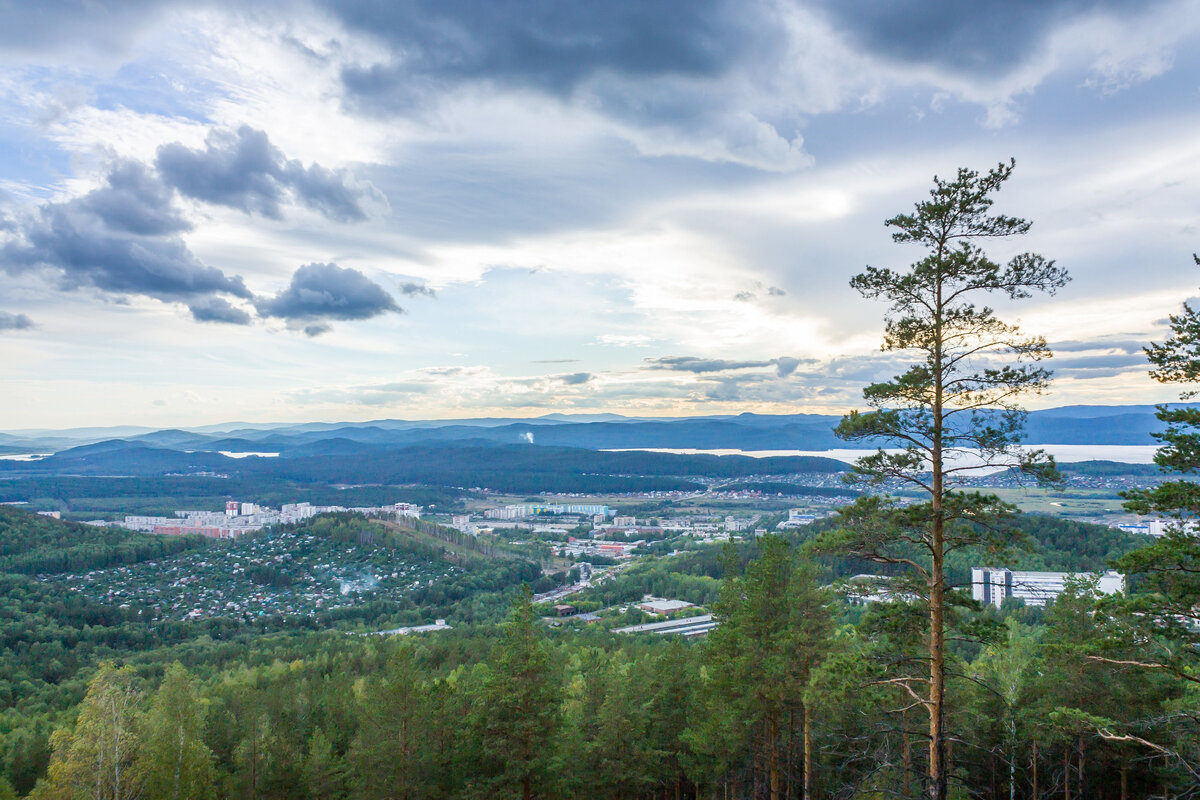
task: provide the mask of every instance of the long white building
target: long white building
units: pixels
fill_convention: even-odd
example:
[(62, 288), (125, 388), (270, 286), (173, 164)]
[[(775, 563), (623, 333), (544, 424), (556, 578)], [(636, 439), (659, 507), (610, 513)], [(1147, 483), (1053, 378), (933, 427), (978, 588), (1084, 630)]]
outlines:
[[(1029, 606), (1043, 606), (1065, 589), (1066, 581), (1072, 577), (1093, 577), (1085, 573), (1016, 571), (1003, 568), (972, 568), (972, 596), (976, 600), (999, 608), (1005, 599), (1010, 597), (1022, 600)], [(1125, 591), (1125, 576), (1110, 570), (1099, 575), (1098, 591), (1105, 594), (1116, 594)]]
[(485, 511), (485, 517), (489, 519), (521, 519), (532, 516), (557, 515), (610, 516), (610, 510), (607, 505), (591, 504), (551, 504), (547, 505), (512, 505), (502, 508), (489, 509)]

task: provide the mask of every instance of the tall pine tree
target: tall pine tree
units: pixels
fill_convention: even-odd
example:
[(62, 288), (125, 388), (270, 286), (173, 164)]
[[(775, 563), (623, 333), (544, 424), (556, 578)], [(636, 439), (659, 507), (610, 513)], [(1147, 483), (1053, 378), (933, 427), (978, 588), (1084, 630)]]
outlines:
[(962, 491), (962, 479), (981, 468), (1016, 467), (1044, 479), (1053, 476), (1053, 464), (1039, 452), (1017, 449), (1026, 416), (1019, 405), (1020, 396), (1043, 391), (1050, 374), (1036, 363), (1050, 356), (1044, 338), (1025, 336), (978, 300), (992, 294), (1020, 300), (1035, 291), (1052, 293), (1067, 282), (1067, 273), (1040, 255), (1025, 252), (1002, 264), (992, 260), (976, 242), (1025, 235), (1029, 221), (991, 212), (992, 196), (1012, 174), (1012, 161), (983, 173), (961, 168), (951, 180), (936, 178), (928, 199), (917, 203), (913, 212), (888, 219), (895, 243), (918, 245), (925, 254), (905, 270), (869, 267), (850, 282), (864, 297), (890, 302), (882, 349), (913, 357), (912, 366), (893, 379), (867, 386), (863, 397), (872, 410), (846, 415), (836, 430), (844, 440), (901, 448), (899, 452), (879, 451), (856, 462), (858, 477), (885, 488), (900, 486), (924, 494), (925, 502), (902, 506), (889, 497), (869, 496), (843, 511), (841, 529), (823, 540), (824, 549), (904, 568), (928, 610), (928, 671), (924, 686), (905, 684), (929, 713), (928, 796), (933, 800), (946, 800), (948, 787), (945, 681), (948, 586), (946, 576), (946, 555), (969, 546), (999, 548), (1012, 540), (999, 521), (1014, 509), (994, 496)]

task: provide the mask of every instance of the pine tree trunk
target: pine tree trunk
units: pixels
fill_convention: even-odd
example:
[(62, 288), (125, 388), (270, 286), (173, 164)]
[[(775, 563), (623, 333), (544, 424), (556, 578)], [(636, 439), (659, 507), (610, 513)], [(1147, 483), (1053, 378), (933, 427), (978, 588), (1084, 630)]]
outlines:
[(768, 776), (770, 800), (781, 800), (780, 795), (781, 785), (778, 752), (778, 720), (773, 713), (768, 720), (767, 746), (768, 750)]
[(1071, 800), (1070, 761), (1070, 744), (1064, 745), (1063, 768), (1064, 790), (1064, 800)]
[(1087, 790), (1084, 751), (1084, 742), (1082, 736), (1077, 739), (1078, 755), (1079, 793), (1081, 797), (1087, 797)]
[(903, 783), (904, 793), (906, 796), (910, 794), (913, 780), (912, 753), (912, 746), (908, 733), (907, 710), (902, 712), (901, 723), (901, 762), (903, 774)]
[(803, 800), (812, 800), (812, 769), (813, 753), (811, 731), (811, 715), (807, 703), (803, 708), (803, 772), (802, 776), (803, 786)]
[[(931, 625), (929, 650), (930, 655), (930, 726), (929, 763), (929, 787), (931, 800), (945, 800), (946, 796), (944, 713), (944, 590), (940, 555), (935, 555), (930, 591), (930, 613)], [(940, 551), (942, 547), (942, 526), (935, 515), (934, 524), (934, 548)]]
[(930, 607), (930, 705), (929, 790), (930, 800), (946, 800), (948, 786), (945, 764), (944, 699), (944, 605), (945, 599), (944, 568), (945, 546), (944, 514), (943, 413), (943, 346), (941, 282), (939, 278), (936, 307), (938, 311), (934, 334), (934, 396), (931, 410), (933, 417), (931, 464), (932, 478), (931, 506), (932, 514), (931, 536)]
[(795, 714), (795, 709), (789, 705), (788, 714), (786, 745), (786, 751), (784, 761), (784, 775), (783, 798), (793, 798), (793, 789), (794, 777), (796, 729)]
[(1127, 763), (1122, 763), (1120, 770), (1120, 796), (1121, 800), (1128, 800), (1128, 767)]

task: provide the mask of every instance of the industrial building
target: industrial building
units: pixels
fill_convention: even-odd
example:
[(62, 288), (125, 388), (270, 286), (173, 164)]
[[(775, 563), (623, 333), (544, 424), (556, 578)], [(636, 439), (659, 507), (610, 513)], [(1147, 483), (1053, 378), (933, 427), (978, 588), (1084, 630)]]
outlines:
[(686, 637), (702, 636), (718, 626), (718, 622), (710, 614), (686, 618), (631, 626), (614, 629), (614, 633), (630, 634), (635, 633), (647, 633), (661, 635), (678, 635)]
[(680, 600), (657, 598), (647, 596), (638, 604), (638, 608), (648, 613), (659, 615), (666, 615), (689, 608), (695, 607), (692, 603)]

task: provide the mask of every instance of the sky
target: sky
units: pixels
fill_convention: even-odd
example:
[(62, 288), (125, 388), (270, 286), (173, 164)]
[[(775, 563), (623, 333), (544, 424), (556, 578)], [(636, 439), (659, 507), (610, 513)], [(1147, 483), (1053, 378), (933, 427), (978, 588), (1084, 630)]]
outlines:
[(998, 261), (1029, 250), (1053, 259), (1073, 277), (1059, 293), (996, 306), (1003, 317), (1050, 341), (1056, 383), (1028, 406), (1164, 402), (1179, 393), (1148, 378), (1142, 346), (1166, 336), (1165, 318), (1200, 288), (1200, 83), (1200, 2), (1029, 0), (982, 4), (943, 0), (340, 0), (236, 2), (0, 1), (0, 430), (127, 424), (167, 427), (223, 422), (447, 418), (608, 412), (639, 416), (846, 411), (860, 404), (863, 386), (903, 370), (904, 355), (880, 352), (885, 304), (858, 296), (848, 281), (868, 265), (902, 269), (921, 253), (893, 243), (883, 220), (912, 208), (937, 176), (1017, 161), (995, 208), (1034, 221), (1028, 236), (988, 244)]

